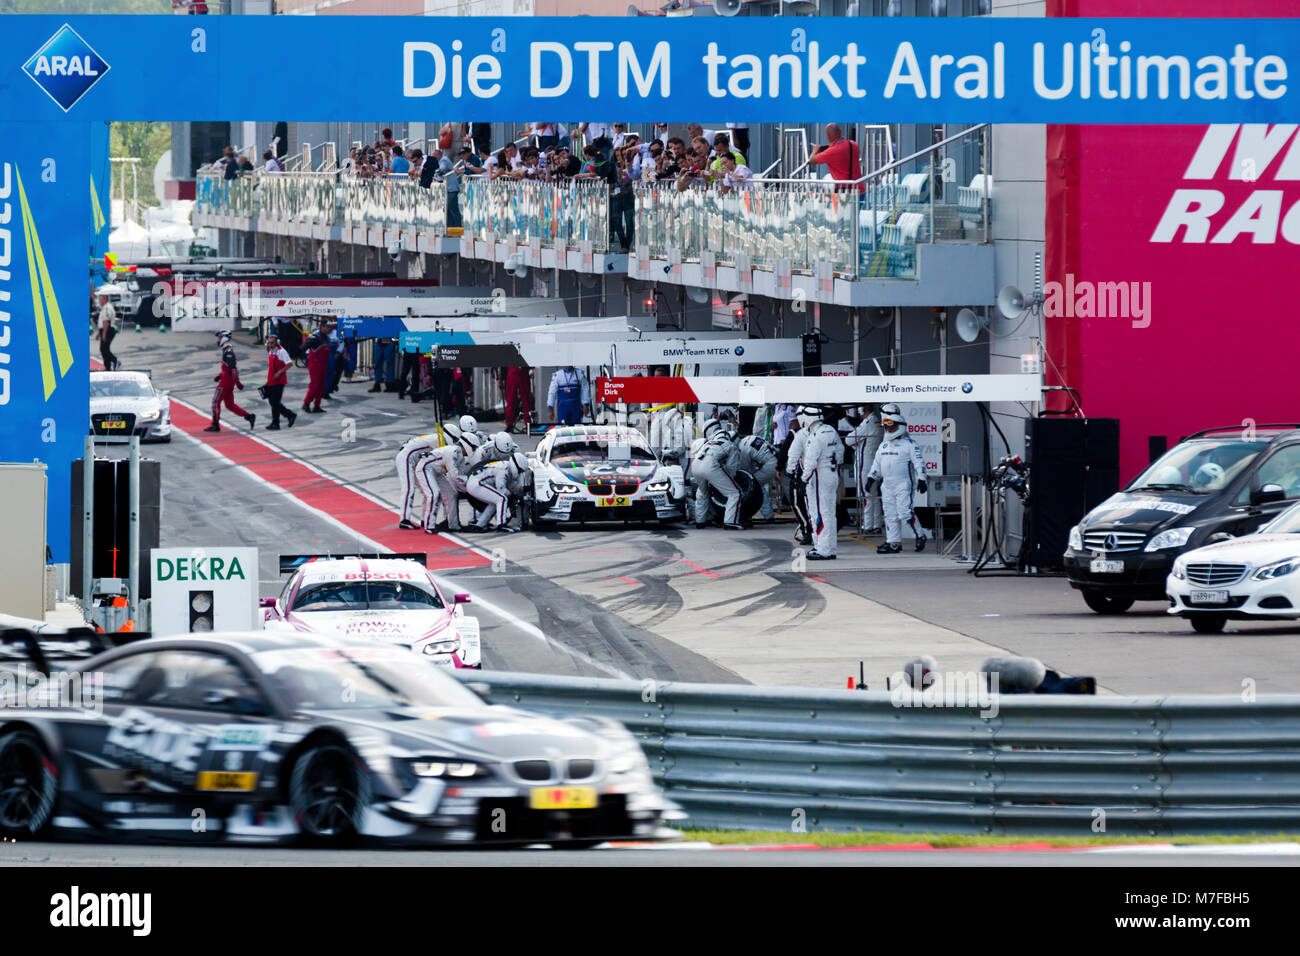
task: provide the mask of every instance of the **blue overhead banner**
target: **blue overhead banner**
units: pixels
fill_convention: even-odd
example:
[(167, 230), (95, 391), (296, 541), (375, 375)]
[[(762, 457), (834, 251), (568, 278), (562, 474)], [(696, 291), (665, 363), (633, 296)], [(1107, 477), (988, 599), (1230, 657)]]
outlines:
[[(819, 121), (1141, 124), (1285, 122), (1300, 114), (1300, 20), (1231, 19), (891, 18), (691, 17), (687, 18), (163, 17), (143, 16), (60, 17), (7, 15), (0, 45), (0, 101), (7, 117), (133, 120), (333, 120), (358, 116), (462, 116), (467, 119), (517, 122), (534, 116), (676, 122), (716, 116), (735, 122)], [(251, 63), (276, 63), (272, 82), (231, 82)]]
[(47, 539), (56, 563), (69, 561), (69, 493), (72, 460), (81, 457), (89, 422), (87, 326), (88, 280), (85, 263), (89, 170), (84, 124), (0, 122), (0, 461), (13, 462), (45, 461), (49, 479)]
[(111, 125), (107, 122), (97, 121), (89, 125), (89, 186), (90, 232), (89, 253), (92, 269), (98, 277), (106, 279), (108, 275), (102, 260), (109, 250), (109, 236), (111, 229), (111, 188), (112, 178), (110, 158), (111, 144)]

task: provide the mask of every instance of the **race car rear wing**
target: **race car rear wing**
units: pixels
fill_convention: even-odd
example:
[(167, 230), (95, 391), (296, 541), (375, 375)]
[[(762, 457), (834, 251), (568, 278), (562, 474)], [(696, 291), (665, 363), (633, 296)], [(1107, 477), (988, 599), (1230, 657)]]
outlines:
[(427, 567), (427, 554), (422, 552), (416, 553), (328, 553), (320, 554), (280, 555), (279, 560), (279, 573), (283, 575), (294, 572), (304, 564), (318, 560), (343, 559), (395, 559), (416, 561), (422, 566)]
[(100, 632), (88, 627), (42, 629), (38, 632), (28, 628), (12, 627), (0, 627), (0, 665), (9, 662), (29, 663), (41, 673), (50, 674), (52, 662), (74, 662), (89, 658), (124, 644), (146, 639), (152, 636), (149, 632)]

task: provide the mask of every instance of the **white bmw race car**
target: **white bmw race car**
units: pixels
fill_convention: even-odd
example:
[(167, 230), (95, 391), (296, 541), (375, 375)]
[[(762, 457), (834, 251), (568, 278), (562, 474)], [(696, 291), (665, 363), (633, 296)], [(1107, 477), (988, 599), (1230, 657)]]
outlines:
[(168, 393), (155, 391), (148, 371), (93, 371), (89, 373), (90, 385), (90, 432), (95, 435), (112, 436), (128, 436), (135, 433), (143, 441), (170, 442), (172, 430), (170, 419), (170, 401)]
[(537, 524), (611, 520), (632, 521), (658, 520), (666, 522), (680, 520), (685, 516), (686, 488), (680, 466), (663, 464), (640, 432), (633, 428), (614, 425), (580, 425), (553, 427), (540, 442), (530, 461), (532, 472), (531, 520)]
[(408, 647), (439, 665), (460, 669), (481, 667), (479, 621), (463, 612), (470, 595), (457, 593), (449, 603), (423, 563), (424, 555), (283, 555), (280, 560), (281, 573), (291, 574), (278, 598), (263, 600), (265, 630), (340, 635)]
[(1188, 618), (1197, 633), (1218, 633), (1229, 619), (1268, 621), (1300, 617), (1300, 503), (1282, 512), (1254, 533), (1210, 544), (1184, 553), (1175, 560), (1165, 587), (1172, 604), (1168, 613)]

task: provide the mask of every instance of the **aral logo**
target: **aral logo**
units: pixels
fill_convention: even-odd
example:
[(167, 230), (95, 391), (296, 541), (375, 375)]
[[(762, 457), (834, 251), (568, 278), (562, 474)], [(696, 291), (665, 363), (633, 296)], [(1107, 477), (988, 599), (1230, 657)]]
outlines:
[(23, 70), (66, 112), (111, 68), (69, 25), (65, 24), (24, 65)]

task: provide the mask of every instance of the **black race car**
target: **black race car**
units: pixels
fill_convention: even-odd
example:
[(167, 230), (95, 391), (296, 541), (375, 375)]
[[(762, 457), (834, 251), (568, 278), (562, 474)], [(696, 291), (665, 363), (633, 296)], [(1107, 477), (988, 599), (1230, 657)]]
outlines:
[[(199, 840), (346, 844), (361, 841), (588, 845), (616, 838), (655, 838), (666, 815), (681, 815), (652, 782), (648, 764), (636, 741), (620, 724), (600, 717), (553, 719), (486, 703), (473, 689), (400, 647), (316, 635), (255, 633), (137, 640), (103, 652), (103, 634), (56, 635), (0, 631), (0, 833), (28, 840), (51, 832)], [(56, 657), (72, 666), (51, 666)]]

